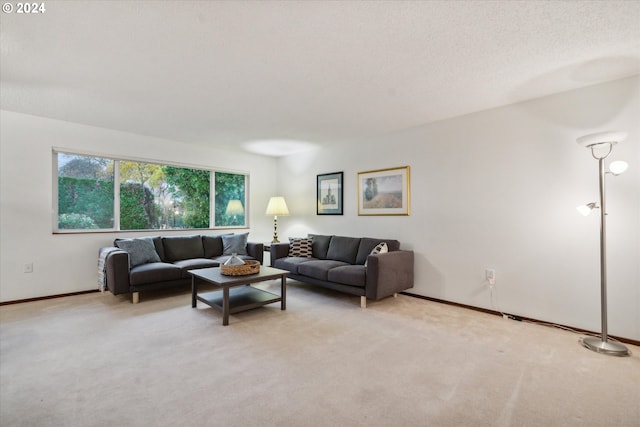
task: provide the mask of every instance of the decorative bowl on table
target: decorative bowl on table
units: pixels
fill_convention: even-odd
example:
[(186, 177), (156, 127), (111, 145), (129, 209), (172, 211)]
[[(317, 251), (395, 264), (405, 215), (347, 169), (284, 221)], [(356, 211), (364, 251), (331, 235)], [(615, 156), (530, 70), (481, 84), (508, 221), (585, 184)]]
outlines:
[(224, 264), (220, 266), (220, 270), (221, 274), (231, 276), (238, 276), (254, 274), (258, 273), (260, 270), (260, 262), (255, 260), (244, 260), (244, 265), (226, 265)]

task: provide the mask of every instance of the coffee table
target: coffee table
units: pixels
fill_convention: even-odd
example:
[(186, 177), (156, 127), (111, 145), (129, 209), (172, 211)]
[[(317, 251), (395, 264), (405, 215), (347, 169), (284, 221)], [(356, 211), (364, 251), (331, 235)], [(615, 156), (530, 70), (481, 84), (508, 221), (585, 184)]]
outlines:
[[(288, 271), (265, 266), (261, 266), (259, 272), (254, 274), (241, 276), (229, 276), (221, 274), (219, 267), (189, 270), (192, 277), (192, 308), (196, 307), (198, 300), (210, 306), (222, 310), (224, 327), (229, 324), (229, 315), (235, 313), (252, 309), (280, 301), (282, 310), (286, 310), (286, 278)], [(251, 284), (274, 279), (281, 279), (281, 291), (280, 295), (250, 286)], [(221, 289), (210, 292), (198, 294), (198, 282), (204, 282), (215, 285)]]

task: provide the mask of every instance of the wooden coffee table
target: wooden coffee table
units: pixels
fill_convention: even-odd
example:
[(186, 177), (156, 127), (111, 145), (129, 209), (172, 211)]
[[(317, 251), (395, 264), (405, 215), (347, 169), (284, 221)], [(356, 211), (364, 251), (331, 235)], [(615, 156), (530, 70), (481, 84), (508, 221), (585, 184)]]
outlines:
[[(229, 324), (229, 315), (235, 313), (252, 309), (280, 301), (282, 310), (286, 310), (286, 278), (288, 271), (265, 266), (261, 266), (258, 273), (242, 276), (229, 276), (221, 274), (219, 267), (189, 270), (192, 277), (192, 307), (196, 307), (198, 300), (212, 307), (222, 310), (224, 327)], [(250, 286), (251, 284), (274, 279), (281, 279), (281, 294), (277, 295), (267, 291)], [(198, 294), (198, 282), (205, 282), (223, 288), (210, 292)]]

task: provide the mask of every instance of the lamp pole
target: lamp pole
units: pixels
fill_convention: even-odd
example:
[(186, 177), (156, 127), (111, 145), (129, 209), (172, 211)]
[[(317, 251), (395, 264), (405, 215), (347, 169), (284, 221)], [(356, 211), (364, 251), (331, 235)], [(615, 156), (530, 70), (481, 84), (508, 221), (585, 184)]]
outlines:
[(599, 165), (599, 178), (600, 212), (600, 256), (601, 290), (601, 338), (602, 342), (608, 342), (608, 332), (607, 297), (607, 275), (606, 252), (606, 206), (605, 181), (604, 158), (600, 158), (598, 161)]

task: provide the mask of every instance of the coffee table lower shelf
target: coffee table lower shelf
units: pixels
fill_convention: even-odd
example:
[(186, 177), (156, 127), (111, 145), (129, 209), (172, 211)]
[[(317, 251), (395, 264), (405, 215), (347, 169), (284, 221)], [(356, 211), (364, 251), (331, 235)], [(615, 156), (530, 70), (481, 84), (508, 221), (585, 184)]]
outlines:
[[(281, 301), (283, 299), (279, 296), (270, 292), (255, 288), (248, 285), (246, 286), (233, 288), (229, 289), (229, 313), (232, 314), (260, 307), (269, 304)], [(223, 290), (218, 290), (199, 294), (195, 297), (200, 301), (214, 308), (223, 311)]]

